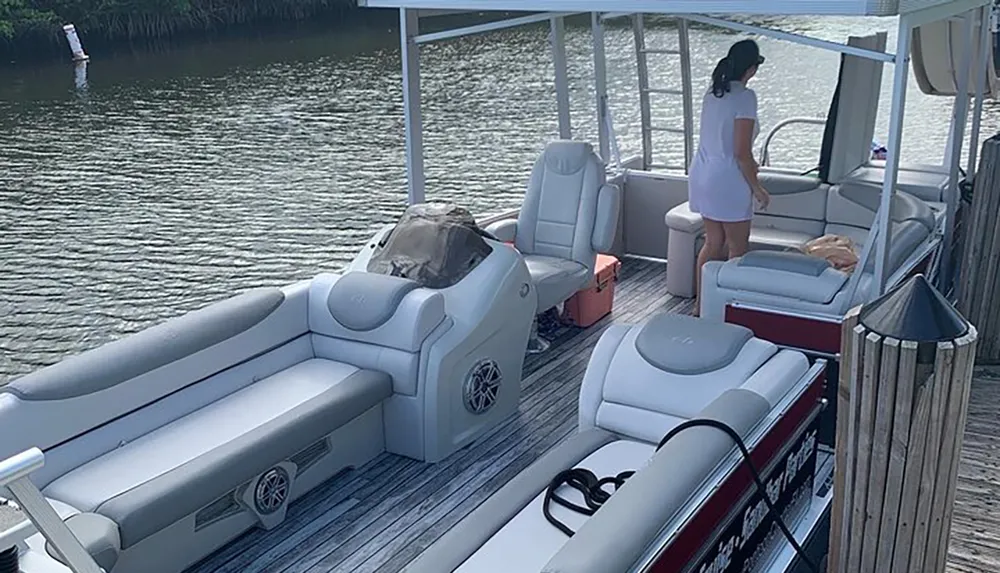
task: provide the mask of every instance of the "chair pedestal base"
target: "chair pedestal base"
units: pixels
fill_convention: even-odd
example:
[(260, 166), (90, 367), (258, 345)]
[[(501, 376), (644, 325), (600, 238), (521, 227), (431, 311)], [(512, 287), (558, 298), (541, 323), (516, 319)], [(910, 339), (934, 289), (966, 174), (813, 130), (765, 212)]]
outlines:
[(538, 316), (536, 315), (533, 320), (527, 347), (527, 354), (538, 354), (543, 353), (549, 349), (551, 343), (538, 335)]

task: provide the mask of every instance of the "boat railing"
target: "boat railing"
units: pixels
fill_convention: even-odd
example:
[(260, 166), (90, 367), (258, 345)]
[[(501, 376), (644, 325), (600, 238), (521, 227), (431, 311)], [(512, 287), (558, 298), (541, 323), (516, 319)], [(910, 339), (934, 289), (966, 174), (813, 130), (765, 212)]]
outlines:
[(762, 145), (760, 155), (760, 166), (769, 166), (770, 162), (769, 149), (770, 144), (777, 132), (787, 126), (795, 124), (826, 125), (826, 119), (813, 117), (793, 117), (784, 120), (775, 125), (767, 134)]
[(102, 573), (103, 569), (99, 567), (92, 557), (30, 479), (31, 474), (44, 466), (45, 460), (44, 454), (39, 448), (32, 448), (0, 462), (0, 491), (5, 489), (35, 527), (64, 559), (64, 563), (75, 573)]

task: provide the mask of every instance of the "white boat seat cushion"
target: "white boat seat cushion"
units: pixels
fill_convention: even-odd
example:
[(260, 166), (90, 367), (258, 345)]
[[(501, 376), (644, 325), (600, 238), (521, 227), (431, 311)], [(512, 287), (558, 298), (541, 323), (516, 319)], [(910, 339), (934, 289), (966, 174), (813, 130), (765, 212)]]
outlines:
[(774, 344), (754, 337), (748, 329), (735, 325), (711, 322), (682, 315), (660, 314), (641, 326), (616, 325), (606, 331), (594, 351), (581, 388), (579, 409), (581, 430), (599, 428), (640, 441), (655, 443), (674, 426), (693, 417), (729, 389), (752, 386), (754, 391), (773, 404), (809, 368), (805, 359), (780, 358), (774, 370), (763, 366), (776, 358), (779, 350)]
[[(843, 183), (832, 188), (829, 192), (826, 219), (827, 224), (846, 225), (868, 229), (872, 226), (881, 200), (879, 187), (857, 183)], [(890, 212), (890, 218), (893, 222), (900, 223), (908, 221), (918, 221), (930, 231), (935, 227), (935, 215), (932, 209), (923, 201), (903, 192), (898, 192), (893, 195)]]
[(519, 213), (515, 246), (522, 253), (552, 256), (584, 262), (594, 256), (593, 241), (600, 191), (607, 181), (603, 164), (589, 143), (565, 140), (557, 140), (548, 143), (533, 167), (522, 207)]
[[(897, 188), (926, 201), (939, 202), (945, 200), (949, 179), (948, 172), (939, 166), (901, 165), (897, 174)], [(846, 182), (866, 183), (880, 188), (883, 182), (885, 174), (884, 161), (874, 161), (869, 165), (864, 165), (857, 168), (842, 179), (841, 183)]]
[[(544, 482), (534, 489), (537, 495), (483, 544), (474, 554), (457, 568), (453, 573), (486, 573), (531, 572), (541, 571), (546, 564), (568, 540), (565, 534), (547, 521), (542, 511), (548, 483)], [(587, 468), (599, 477), (610, 476), (629, 470), (638, 470), (648, 464), (655, 449), (655, 445), (625, 440), (615, 440), (601, 447), (578, 462), (569, 466), (551, 469), (556, 471), (547, 475), (550, 481), (558, 472), (574, 467)], [(556, 503), (552, 503), (549, 508), (553, 516), (572, 530), (577, 530), (588, 520), (588, 516), (570, 510)], [(556, 493), (573, 503), (585, 505), (582, 495), (576, 490), (563, 485)]]
[(310, 359), (263, 379), (224, 398), (122, 446), (58, 478), (44, 489), (46, 495), (87, 512), (102, 514), (118, 524), (124, 549), (195, 511), (278, 462), (288, 458), (386, 399), (392, 393), (389, 375), (323, 359)]
[(819, 235), (796, 231), (776, 228), (758, 227), (752, 227), (750, 234), (750, 245), (752, 250), (799, 250), (805, 247), (807, 243), (815, 238)]
[(577, 262), (567, 259), (538, 255), (526, 255), (524, 259), (536, 289), (538, 300), (538, 310), (543, 311), (553, 307), (567, 299), (590, 282), (592, 273), (588, 268)]
[(829, 303), (848, 281), (848, 274), (834, 269), (826, 259), (793, 252), (752, 251), (731, 264), (724, 265), (719, 272), (718, 285), (723, 288), (764, 293), (818, 303)]
[[(693, 427), (677, 434), (660, 449), (645, 466), (627, 481), (594, 516), (587, 520), (547, 563), (542, 571), (546, 573), (616, 572), (628, 570), (667, 524), (673, 521), (682, 507), (705, 482), (714, 468), (736, 448), (730, 436), (715, 428)], [(695, 416), (724, 422), (744, 438), (763, 420), (773, 406), (755, 392), (742, 388), (725, 391)]]
[[(544, 492), (551, 480), (561, 471), (579, 466), (582, 460), (609, 443), (619, 440), (614, 434), (598, 429), (576, 433), (541, 457), (518, 474), (424, 551), (404, 569), (408, 573), (441, 573), (452, 572), (483, 546), (490, 538), (531, 503), (534, 507), (539, 492)], [(507, 571), (520, 571), (510, 567)], [(540, 506), (536, 508), (541, 516)], [(565, 516), (560, 512), (560, 520)], [(553, 528), (556, 533), (563, 534)]]
[[(576, 467), (587, 468), (600, 478), (629, 470), (637, 471), (598, 513), (588, 517), (552, 503), (550, 509), (554, 517), (575, 531), (584, 531), (595, 519), (603, 522), (598, 529), (614, 544), (617, 537), (606, 533), (622, 524), (615, 519), (605, 522), (607, 508), (624, 503), (634, 515), (650, 512), (634, 510), (635, 494), (616, 501), (617, 496), (637, 487), (643, 490), (639, 495), (652, 502), (658, 521), (642, 520), (627, 526), (645, 536), (653, 536), (704, 480), (708, 473), (735, 446), (725, 434), (710, 428), (694, 428), (681, 433), (657, 453), (653, 443), (623, 439), (600, 429), (582, 430), (546, 454), (519, 474), (434, 543), (406, 568), (407, 573), (535, 573), (552, 570), (553, 565), (571, 539), (546, 520), (542, 511), (547, 486), (559, 472)], [(766, 399), (747, 389), (726, 391), (700, 412), (698, 416), (724, 421), (745, 436), (766, 414), (770, 407)], [(579, 492), (564, 486), (558, 492), (570, 501), (580, 503)], [(638, 479), (654, 465), (658, 466), (655, 477)], [(657, 492), (651, 494), (653, 481)], [(626, 570), (622, 567), (606, 571)]]

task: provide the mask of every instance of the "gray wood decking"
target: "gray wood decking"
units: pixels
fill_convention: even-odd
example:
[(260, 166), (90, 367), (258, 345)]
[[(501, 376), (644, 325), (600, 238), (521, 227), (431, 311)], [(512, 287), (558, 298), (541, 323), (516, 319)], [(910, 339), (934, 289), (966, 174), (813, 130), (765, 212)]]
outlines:
[[(290, 506), (285, 523), (269, 532), (254, 529), (187, 572), (245, 573), (398, 572), (427, 546), (528, 465), (575, 430), (578, 389), (592, 348), (608, 324), (640, 322), (655, 312), (691, 312), (692, 302), (665, 294), (664, 264), (627, 258), (623, 264), (613, 315), (587, 330), (551, 325), (541, 330), (553, 344), (547, 353), (526, 358), (519, 412), (469, 446), (434, 466), (385, 453), (361, 469), (341, 475)], [(996, 573), (1000, 567), (1000, 493), (1000, 372), (981, 372), (973, 388), (956, 504), (949, 567), (950, 573)]]
[(978, 367), (973, 383), (959, 474), (949, 550), (948, 573), (1000, 573), (1000, 368)]

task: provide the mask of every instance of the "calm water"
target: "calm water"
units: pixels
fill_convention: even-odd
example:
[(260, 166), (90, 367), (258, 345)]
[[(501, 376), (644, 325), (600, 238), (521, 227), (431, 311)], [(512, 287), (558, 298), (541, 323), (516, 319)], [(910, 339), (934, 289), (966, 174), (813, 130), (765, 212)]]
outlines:
[[(398, 37), (393, 30), (358, 30), (251, 40), (230, 40), (161, 53), (93, 58), (85, 85), (78, 85), (67, 63), (26, 71), (0, 71), (0, 382), (247, 288), (286, 283), (343, 265), (377, 225), (395, 219), (406, 205)], [(532, 160), (558, 129), (546, 26), (536, 26), (429, 45), (422, 53), (428, 198), (459, 203), (480, 214), (517, 206)], [(825, 116), (836, 80), (839, 55), (763, 39), (761, 45), (769, 60), (755, 81), (764, 132), (786, 116)], [(619, 26), (607, 31), (610, 98), (623, 155), (640, 152), (639, 117), (631, 31)], [(921, 95), (911, 81), (904, 145), (908, 160), (940, 162), (948, 125), (949, 100)], [(589, 29), (572, 25), (567, 32), (574, 136), (596, 140)], [(894, 25), (892, 21), (852, 19), (778, 20), (769, 25), (835, 40)], [(818, 153), (820, 128), (804, 126), (773, 146), (774, 163), (809, 167)], [(695, 79), (700, 87), (735, 35), (700, 28), (693, 32)], [(658, 86), (679, 85), (676, 61), (668, 57), (650, 63)], [(657, 96), (655, 123), (680, 122), (681, 105), (667, 96)], [(681, 137), (666, 135), (656, 141), (660, 158), (680, 159)], [(650, 32), (649, 47), (675, 45), (674, 29), (666, 27)], [(885, 140), (888, 109), (888, 67), (877, 136)], [(996, 130), (997, 110), (986, 110), (984, 132)]]

